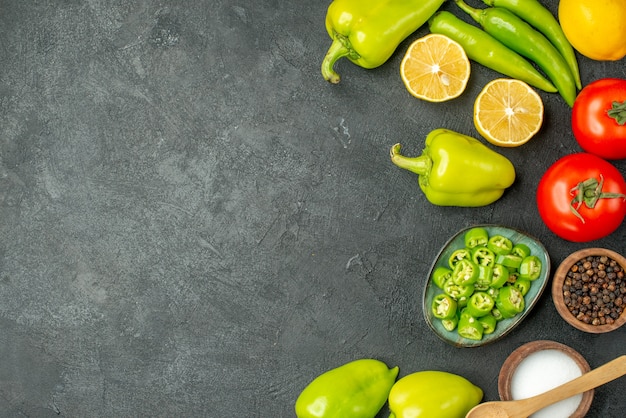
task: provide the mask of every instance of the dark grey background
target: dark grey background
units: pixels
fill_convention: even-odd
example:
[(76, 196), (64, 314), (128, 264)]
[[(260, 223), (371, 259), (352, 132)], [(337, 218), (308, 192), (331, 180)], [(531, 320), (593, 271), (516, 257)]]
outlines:
[[(541, 93), (546, 108), (543, 129), (530, 143), (515, 149), (500, 149), (517, 167), (518, 180), (497, 203), (483, 208), (447, 208), (430, 205), (418, 189), (416, 176), (390, 164), (388, 149), (399, 141), (408, 155), (419, 154), (427, 132), (440, 126), (478, 137), (472, 122), (472, 102), (485, 84), (499, 75), (474, 63), (468, 88), (460, 98), (443, 104), (421, 102), (408, 94), (399, 76), (399, 64), (410, 41), (428, 33), (425, 25), (405, 41), (383, 67), (367, 71), (342, 59), (336, 68), (344, 78), (338, 86), (324, 82), (318, 69), (330, 41), (323, 24), (328, 1), (128, 1), (116, 0), (30, 1), (3, 0), (0, 7), (0, 415), (10, 417), (175, 417), (292, 417), (296, 395), (319, 373), (354, 359), (372, 357), (400, 367), (400, 376), (428, 368), (462, 374), (485, 390), (485, 400), (497, 399), (497, 375), (508, 354), (525, 342), (547, 338), (570, 345), (596, 367), (626, 352), (626, 330), (606, 335), (585, 335), (564, 323), (546, 292), (528, 318), (504, 340), (483, 348), (457, 349), (439, 340), (423, 320), (420, 298), (430, 265), (446, 240), (460, 229), (475, 223), (497, 223), (524, 230), (540, 239), (551, 253), (553, 268), (572, 251), (591, 245), (626, 251), (626, 225), (607, 238), (586, 245), (560, 240), (545, 227), (537, 213), (534, 191), (541, 175), (557, 158), (580, 150), (570, 130), (570, 110), (558, 95)], [(626, 379), (598, 388), (589, 417), (621, 417), (626, 409)], [(595, 62), (580, 56), (583, 83), (606, 76), (626, 78), (625, 62)], [(443, 7), (462, 16), (452, 3)], [(544, 2), (556, 13), (557, 1)], [(614, 162), (624, 172), (626, 162)]]

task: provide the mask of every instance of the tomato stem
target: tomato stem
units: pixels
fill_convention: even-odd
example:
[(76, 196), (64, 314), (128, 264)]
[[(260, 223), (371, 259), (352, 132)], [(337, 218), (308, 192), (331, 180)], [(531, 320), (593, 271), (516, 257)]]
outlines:
[(607, 115), (615, 120), (617, 124), (622, 125), (626, 124), (626, 101), (620, 102), (616, 101), (612, 101), (612, 108), (607, 111)]
[(583, 202), (588, 208), (593, 209), (599, 200), (605, 198), (621, 198), (626, 200), (626, 194), (609, 192), (605, 193), (602, 189), (605, 180), (601, 174), (599, 182), (596, 178), (591, 178), (577, 184), (577, 186), (570, 189), (570, 193), (574, 196), (570, 203), (570, 209), (576, 217), (580, 219), (583, 224), (586, 222), (578, 210), (582, 206)]

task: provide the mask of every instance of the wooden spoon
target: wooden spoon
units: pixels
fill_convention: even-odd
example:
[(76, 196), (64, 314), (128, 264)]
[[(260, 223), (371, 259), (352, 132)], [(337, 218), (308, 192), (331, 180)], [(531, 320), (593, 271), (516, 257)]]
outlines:
[(626, 374), (626, 355), (623, 355), (579, 377), (541, 394), (525, 399), (509, 401), (499, 401), (487, 402), (477, 405), (467, 413), (466, 418), (527, 418), (532, 414), (545, 407), (575, 395), (597, 387), (616, 379)]

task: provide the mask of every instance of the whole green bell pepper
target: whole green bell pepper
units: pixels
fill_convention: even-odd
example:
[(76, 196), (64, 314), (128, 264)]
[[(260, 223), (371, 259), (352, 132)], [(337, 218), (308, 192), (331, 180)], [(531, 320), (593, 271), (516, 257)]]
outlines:
[(367, 69), (378, 67), (387, 61), (402, 41), (420, 27), (438, 10), (445, 0), (334, 0), (328, 7), (325, 22), (326, 30), (333, 41), (322, 63), (321, 71), (324, 79), (336, 84), (340, 81), (340, 77), (333, 68), (336, 61), (342, 57), (346, 57), (355, 64)]
[(478, 404), (483, 396), (483, 390), (462, 376), (442, 371), (420, 371), (408, 375), (398, 380), (393, 386), (389, 394), (389, 407), (391, 411), (389, 418), (463, 418), (469, 410)]
[(477, 207), (489, 205), (499, 199), (507, 188), (511, 186), (515, 179), (515, 170), (513, 164), (505, 157), (489, 148), (477, 139), (449, 130), (440, 128), (432, 131), (427, 136), (422, 154), (418, 157), (407, 157), (400, 154), (401, 144), (395, 144), (390, 151), (391, 160), (397, 166), (415, 173), (419, 175), (419, 185), (428, 200), (433, 204), (443, 206)]
[(385, 363), (374, 359), (361, 359), (350, 362), (321, 374), (306, 386), (297, 399), (295, 405), (295, 411), (298, 418), (374, 418), (385, 403), (391, 388), (395, 382), (399, 370), (397, 366), (389, 369)]

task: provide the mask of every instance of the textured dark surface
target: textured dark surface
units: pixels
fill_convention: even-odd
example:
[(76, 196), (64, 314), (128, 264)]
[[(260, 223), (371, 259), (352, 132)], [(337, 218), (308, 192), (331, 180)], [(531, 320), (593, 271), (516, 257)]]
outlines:
[[(626, 329), (607, 335), (585, 335), (562, 322), (546, 292), (530, 316), (503, 341), (478, 349), (457, 349), (440, 341), (424, 322), (420, 299), (428, 270), (443, 243), (458, 230), (474, 223), (498, 223), (524, 230), (540, 239), (552, 255), (553, 270), (568, 253), (588, 245), (565, 242), (548, 231), (538, 216), (533, 193), (541, 175), (555, 159), (579, 150), (570, 130), (570, 110), (558, 95), (541, 93), (545, 106), (544, 128), (530, 143), (515, 149), (500, 149), (517, 166), (518, 180), (499, 202), (484, 208), (443, 208), (430, 205), (419, 191), (415, 176), (390, 164), (387, 150), (399, 141), (407, 154), (418, 154), (428, 131), (442, 126), (477, 137), (472, 121), (472, 104), (481, 87), (499, 75), (474, 63), (469, 87), (460, 98), (440, 105), (412, 99), (399, 79), (398, 66), (409, 42), (427, 33), (426, 26), (414, 33), (381, 68), (366, 71), (343, 60), (336, 65), (343, 78), (339, 85), (326, 84), (318, 69), (330, 42), (323, 25), (328, 1), (80, 1), (0, 1), (0, 409), (0, 416), (61, 417), (185, 416), (290, 417), (297, 394), (319, 373), (354, 359), (370, 356), (400, 367), (400, 375), (433, 368), (463, 375), (484, 389), (486, 401), (496, 399), (498, 370), (510, 352), (525, 342), (549, 338), (572, 346), (596, 367), (626, 351)], [(589, 417), (622, 417), (626, 406), (626, 379), (598, 388)], [(583, 83), (605, 76), (626, 77), (625, 62), (595, 62), (579, 56)], [(626, 228), (592, 244), (626, 252)], [(443, 7), (462, 16), (452, 3)], [(558, 1), (545, 2), (555, 13)], [(624, 172), (626, 163), (614, 162)]]

